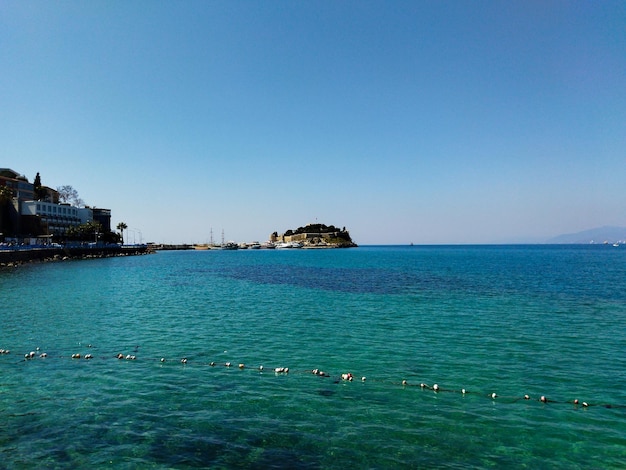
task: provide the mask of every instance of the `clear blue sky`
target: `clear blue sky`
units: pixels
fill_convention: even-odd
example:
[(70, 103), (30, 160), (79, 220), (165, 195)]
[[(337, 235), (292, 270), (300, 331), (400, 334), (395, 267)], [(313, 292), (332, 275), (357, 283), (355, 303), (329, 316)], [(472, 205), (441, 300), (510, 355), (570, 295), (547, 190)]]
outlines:
[(266, 240), (270, 233), (317, 222), (347, 227), (358, 244), (531, 242), (603, 225), (626, 225), (626, 3), (622, 1), (231, 1), (4, 1), (0, 5), (0, 167), (9, 167), (33, 179), (38, 171), (47, 186), (72, 185), (87, 204), (111, 209), (113, 226), (122, 220), (147, 242), (207, 242), (210, 233), (238, 241)]

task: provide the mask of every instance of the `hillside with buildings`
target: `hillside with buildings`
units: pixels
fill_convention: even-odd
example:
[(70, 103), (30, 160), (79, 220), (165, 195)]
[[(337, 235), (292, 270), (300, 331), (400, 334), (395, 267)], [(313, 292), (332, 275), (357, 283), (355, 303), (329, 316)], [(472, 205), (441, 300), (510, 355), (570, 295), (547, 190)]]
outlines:
[(0, 168), (0, 243), (36, 244), (64, 243), (73, 241), (115, 243), (120, 242), (120, 235), (111, 231), (111, 211), (107, 209), (85, 206), (70, 185), (55, 189), (41, 185), (41, 180), (38, 173), (32, 183), (23, 175), (9, 168)]

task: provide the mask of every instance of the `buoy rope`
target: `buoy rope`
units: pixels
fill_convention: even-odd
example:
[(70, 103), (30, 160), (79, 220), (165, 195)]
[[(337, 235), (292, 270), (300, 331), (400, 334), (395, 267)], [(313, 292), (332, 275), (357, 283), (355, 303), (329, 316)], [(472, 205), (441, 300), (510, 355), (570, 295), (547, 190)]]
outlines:
[[(542, 395), (534, 398), (527, 394), (520, 396), (501, 396), (494, 392), (488, 393), (464, 389), (443, 388), (436, 383), (431, 385), (426, 383), (409, 383), (407, 379), (399, 380), (382, 379), (378, 378), (370, 379), (364, 376), (357, 378), (350, 372), (335, 374), (319, 369), (292, 370), (288, 367), (282, 366), (277, 367), (249, 366), (243, 363), (223, 362), (209, 361), (211, 362), (193, 361), (193, 356), (182, 356), (173, 362), (186, 366), (191, 360), (194, 365), (213, 367), (232, 368), (242, 370), (254, 370), (261, 373), (272, 372), (276, 375), (298, 375), (311, 374), (319, 377), (332, 379), (335, 383), (356, 381), (377, 383), (431, 391), (435, 393), (445, 393), (480, 396), (495, 401), (508, 403), (527, 402), (535, 401), (545, 404), (567, 404), (582, 408), (597, 407), (612, 409), (625, 409), (626, 405), (618, 404), (597, 403), (582, 401), (577, 398), (568, 400), (558, 400)], [(132, 355), (120, 353), (104, 356), (95, 356), (91, 353), (84, 354), (76, 353), (68, 355), (50, 356), (38, 348), (25, 354), (19, 363), (27, 363), (37, 359), (48, 360), (53, 358), (79, 360), (101, 360), (114, 359), (128, 361), (158, 362), (162, 365), (173, 361), (164, 357), (156, 358), (144, 358), (138, 359), (136, 354), (140, 346), (134, 346)], [(0, 355), (10, 355), (11, 351), (7, 349), (0, 349)]]

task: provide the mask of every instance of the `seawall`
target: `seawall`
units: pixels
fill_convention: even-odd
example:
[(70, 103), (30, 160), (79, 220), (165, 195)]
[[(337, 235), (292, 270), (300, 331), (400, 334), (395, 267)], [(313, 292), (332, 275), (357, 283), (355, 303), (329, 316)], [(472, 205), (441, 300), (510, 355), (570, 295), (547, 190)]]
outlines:
[(87, 247), (83, 246), (69, 247), (53, 247), (49, 248), (45, 247), (27, 248), (5, 249), (0, 250), (0, 266), (12, 265), (33, 262), (52, 261), (74, 259), (102, 258), (107, 257), (137, 255), (152, 253), (153, 251), (145, 245), (119, 246), (120, 245), (108, 245), (100, 247)]

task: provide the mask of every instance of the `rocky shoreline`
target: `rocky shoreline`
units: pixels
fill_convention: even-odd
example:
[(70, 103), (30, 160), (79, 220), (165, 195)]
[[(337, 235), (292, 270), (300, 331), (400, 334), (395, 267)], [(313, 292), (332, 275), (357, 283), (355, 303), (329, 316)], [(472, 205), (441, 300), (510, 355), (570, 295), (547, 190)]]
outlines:
[(15, 267), (24, 264), (30, 263), (73, 260), (101, 258), (120, 256), (129, 256), (149, 254), (155, 252), (146, 245), (132, 246), (125, 246), (113, 245), (115, 246), (89, 247), (63, 247), (6, 249), (0, 250), (0, 267)]

